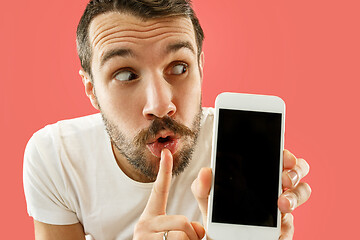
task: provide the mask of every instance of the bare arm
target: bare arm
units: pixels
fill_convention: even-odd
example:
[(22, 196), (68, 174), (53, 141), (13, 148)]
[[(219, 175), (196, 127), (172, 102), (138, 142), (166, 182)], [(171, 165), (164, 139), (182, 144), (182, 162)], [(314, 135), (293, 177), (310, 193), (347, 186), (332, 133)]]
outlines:
[(69, 225), (53, 225), (44, 223), (34, 220), (35, 235), (35, 239), (38, 240), (85, 240), (85, 236), (84, 232), (83, 227), (80, 223)]

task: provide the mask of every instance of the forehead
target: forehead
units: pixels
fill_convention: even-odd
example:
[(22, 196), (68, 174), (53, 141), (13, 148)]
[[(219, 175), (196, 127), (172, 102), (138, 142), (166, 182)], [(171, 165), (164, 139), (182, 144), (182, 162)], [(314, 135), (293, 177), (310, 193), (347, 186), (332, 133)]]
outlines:
[(185, 17), (173, 17), (159, 18), (144, 20), (133, 15), (129, 14), (114, 12), (107, 13), (97, 16), (91, 23), (89, 29), (89, 36), (90, 44), (93, 50), (93, 54), (100, 56), (109, 48), (117, 48), (122, 47), (139, 48), (150, 45), (160, 45), (160, 47), (167, 42), (176, 41), (183, 41), (190, 42), (196, 50), (196, 44), (195, 35), (192, 23), (190, 19)]

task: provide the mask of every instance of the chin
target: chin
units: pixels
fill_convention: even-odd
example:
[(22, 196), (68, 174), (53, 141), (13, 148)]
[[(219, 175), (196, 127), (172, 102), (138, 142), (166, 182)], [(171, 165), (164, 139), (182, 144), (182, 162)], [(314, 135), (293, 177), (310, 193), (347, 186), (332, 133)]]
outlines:
[[(173, 156), (173, 167), (172, 172), (173, 176), (177, 176), (183, 172), (189, 164), (191, 158), (188, 153), (190, 151), (185, 151), (182, 149), (178, 149)], [(153, 154), (149, 152), (147, 157), (148, 163), (149, 165), (147, 169), (152, 169), (151, 174), (148, 172), (142, 173), (147, 177), (152, 180), (155, 180), (157, 176), (159, 170), (160, 162), (160, 158), (153, 155)]]

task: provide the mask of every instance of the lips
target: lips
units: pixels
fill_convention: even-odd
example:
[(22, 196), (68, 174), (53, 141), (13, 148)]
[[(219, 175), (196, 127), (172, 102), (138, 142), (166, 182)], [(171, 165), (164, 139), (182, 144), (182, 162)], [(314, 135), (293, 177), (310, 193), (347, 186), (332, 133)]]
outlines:
[(147, 145), (148, 148), (153, 155), (159, 158), (161, 157), (161, 153), (162, 149), (166, 148), (169, 149), (172, 154), (175, 154), (178, 148), (179, 142), (179, 138), (174, 135), (171, 133), (167, 132), (163, 132), (163, 133), (158, 134), (156, 138), (151, 141)]

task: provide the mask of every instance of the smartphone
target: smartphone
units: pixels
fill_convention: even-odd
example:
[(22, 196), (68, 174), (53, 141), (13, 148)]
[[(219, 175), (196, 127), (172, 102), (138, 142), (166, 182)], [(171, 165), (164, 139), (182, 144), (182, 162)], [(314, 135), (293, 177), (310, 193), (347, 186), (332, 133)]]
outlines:
[(222, 93), (216, 97), (213, 135), (212, 158), (211, 166), (213, 171), (212, 187), (210, 192), (208, 210), (207, 227), (208, 238), (215, 240), (229, 240), (233, 239), (250, 240), (278, 240), (280, 235), (281, 219), (281, 214), (278, 208), (277, 202), (282, 190), (281, 176), (283, 163), (285, 108), (285, 103), (281, 98), (273, 96), (233, 93)]

